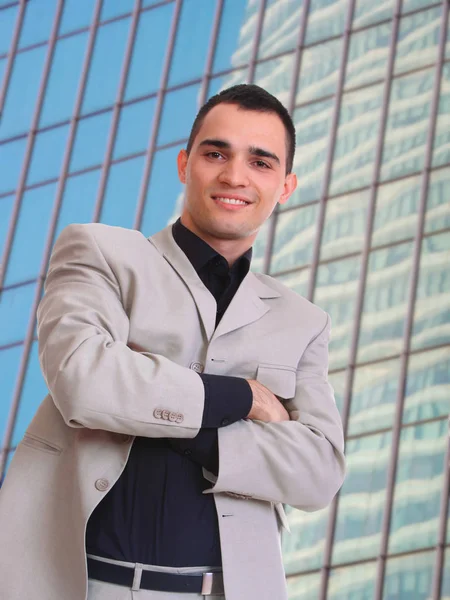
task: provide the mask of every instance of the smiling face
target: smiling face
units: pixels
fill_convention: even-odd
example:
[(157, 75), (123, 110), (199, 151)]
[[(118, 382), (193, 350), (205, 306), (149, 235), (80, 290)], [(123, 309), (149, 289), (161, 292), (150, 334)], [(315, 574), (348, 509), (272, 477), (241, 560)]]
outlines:
[(180, 151), (178, 158), (178, 170), (180, 181), (186, 184), (185, 200), (181, 218), (183, 224), (232, 262), (251, 246), (261, 226), (271, 214), (278, 202), (284, 204), (296, 187), (296, 174), (286, 174), (286, 132), (283, 124), (277, 113), (267, 113), (241, 109), (236, 105), (223, 103), (214, 107), (206, 116), (195, 139), (189, 154), (184, 150)]

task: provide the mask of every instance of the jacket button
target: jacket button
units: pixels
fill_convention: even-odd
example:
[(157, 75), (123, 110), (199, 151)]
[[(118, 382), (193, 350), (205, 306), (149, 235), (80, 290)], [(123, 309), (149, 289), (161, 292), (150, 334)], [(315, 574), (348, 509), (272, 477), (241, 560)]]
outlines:
[(198, 373), (202, 373), (204, 369), (204, 365), (202, 363), (198, 362), (192, 362), (190, 365), (190, 369)]
[(176, 422), (178, 423), (182, 423), (184, 419), (184, 416), (180, 413), (177, 414)]
[(228, 418), (223, 418), (221, 422), (221, 426), (225, 426), (229, 425), (230, 421)]
[(165, 420), (169, 420), (170, 411), (166, 410), (163, 410), (162, 413), (162, 418)]
[(185, 456), (191, 456), (192, 454), (192, 450), (190, 449), (185, 449), (183, 453), (184, 453)]
[(162, 418), (162, 410), (157, 408), (158, 409), (155, 409), (153, 414), (155, 418), (160, 419)]
[(105, 479), (101, 478), (97, 480), (96, 479), (95, 486), (97, 490), (102, 492), (106, 491), (109, 487), (109, 481)]
[(178, 414), (174, 412), (170, 412), (169, 415), (169, 421), (174, 422), (176, 422)]

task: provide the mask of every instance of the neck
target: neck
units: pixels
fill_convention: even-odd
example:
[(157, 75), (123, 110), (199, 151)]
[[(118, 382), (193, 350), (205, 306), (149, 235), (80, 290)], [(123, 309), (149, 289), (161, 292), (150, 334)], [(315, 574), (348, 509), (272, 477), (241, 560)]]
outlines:
[(251, 247), (256, 236), (256, 233), (252, 236), (241, 239), (226, 239), (216, 237), (200, 229), (193, 223), (191, 219), (186, 219), (185, 215), (181, 215), (181, 221), (184, 226), (204, 241), (226, 259), (230, 267)]

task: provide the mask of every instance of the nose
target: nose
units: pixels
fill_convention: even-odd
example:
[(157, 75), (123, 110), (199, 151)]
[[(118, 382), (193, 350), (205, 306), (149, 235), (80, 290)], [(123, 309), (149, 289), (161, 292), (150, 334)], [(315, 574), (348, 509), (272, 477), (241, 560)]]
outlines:
[(238, 160), (228, 160), (223, 166), (219, 174), (218, 178), (220, 182), (235, 188), (238, 187), (246, 187), (249, 182), (246, 164)]

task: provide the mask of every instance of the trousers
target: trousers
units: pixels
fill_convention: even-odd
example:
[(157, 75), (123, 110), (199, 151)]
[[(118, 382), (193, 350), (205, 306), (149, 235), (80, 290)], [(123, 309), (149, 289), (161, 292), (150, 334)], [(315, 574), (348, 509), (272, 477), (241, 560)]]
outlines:
[[(201, 594), (179, 593), (165, 592), (141, 589), (136, 592), (127, 587), (95, 580), (90, 578), (88, 581), (88, 600), (225, 600), (225, 596), (221, 595), (211, 595), (205, 596)], [(150, 566), (146, 567), (150, 570), (169, 573), (193, 573), (206, 572), (212, 569), (205, 567), (195, 567), (177, 568), (154, 566)], [(134, 564), (122, 561), (118, 561), (102, 558), (101, 560), (107, 562), (124, 566), (134, 567)]]

